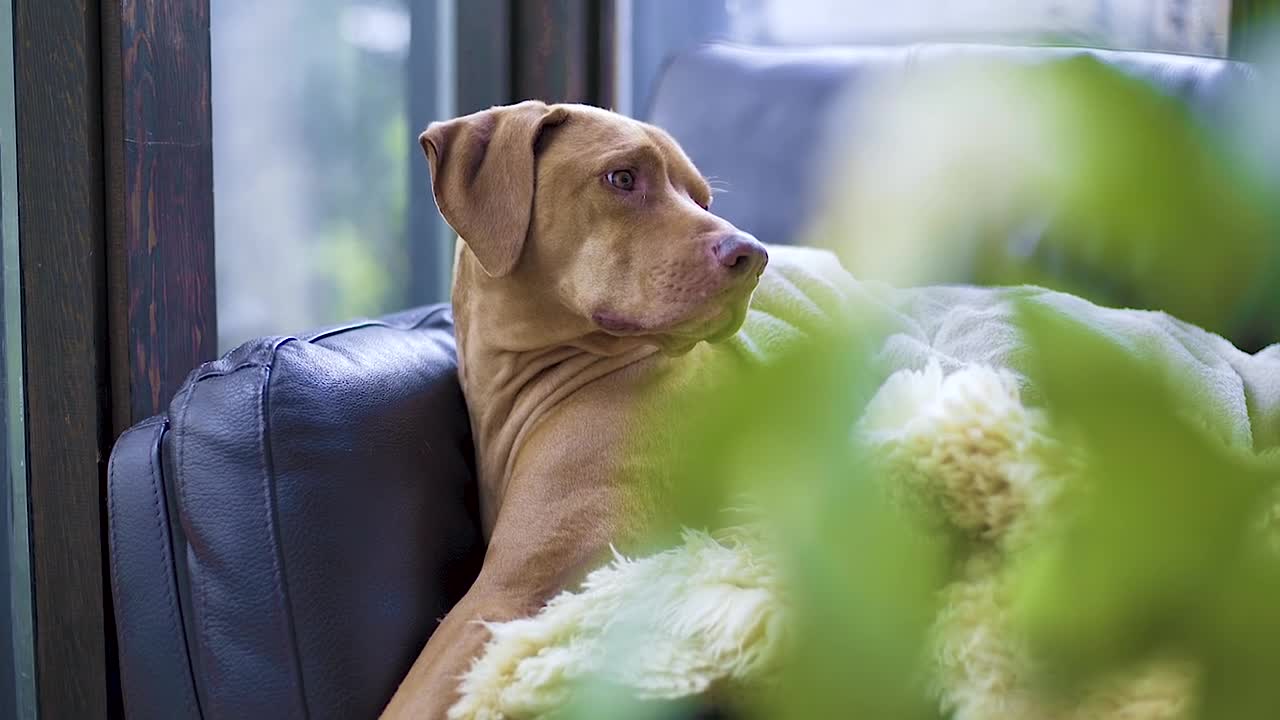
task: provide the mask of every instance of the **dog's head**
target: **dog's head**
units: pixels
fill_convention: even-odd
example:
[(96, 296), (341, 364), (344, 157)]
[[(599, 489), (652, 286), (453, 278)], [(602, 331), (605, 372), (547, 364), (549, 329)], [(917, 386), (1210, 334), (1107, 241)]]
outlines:
[(551, 105), (530, 101), (431, 125), (419, 138), (430, 163), (434, 193), (440, 212), (468, 246), (461, 261), (478, 263), (488, 280), (530, 289), (526, 300), (548, 305), (538, 309), (549, 318), (571, 316), (593, 332), (652, 341), (670, 352), (684, 351), (700, 340), (716, 340), (732, 334), (741, 325), (751, 293), (768, 259), (763, 244), (710, 212), (711, 188), (673, 139), (660, 129), (605, 110), (577, 105)]

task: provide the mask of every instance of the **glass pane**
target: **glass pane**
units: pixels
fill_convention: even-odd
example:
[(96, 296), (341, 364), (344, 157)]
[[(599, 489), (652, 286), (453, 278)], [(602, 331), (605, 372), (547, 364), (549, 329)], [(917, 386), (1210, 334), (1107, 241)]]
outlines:
[(18, 248), (15, 96), (14, 89), (12, 2), (0, 0), (0, 246), (0, 363), (3, 367), (0, 383), (0, 579), (0, 645), (0, 715), (24, 719), (35, 718), (34, 656), (33, 650), (30, 561), (26, 495), (27, 489), (23, 395), (22, 323)]
[(416, 227), (410, 220), (411, 177), (423, 175), (414, 164), (425, 164), (415, 137), (432, 117), (447, 114), (436, 96), (416, 101), (414, 92), (434, 92), (439, 34), (453, 26), (437, 21), (452, 6), (443, 0), (220, 0), (211, 4), (215, 195), (219, 343), (223, 350), (258, 335), (301, 333), (315, 327), (388, 312), (442, 298), (439, 259), (445, 257), (434, 226)]

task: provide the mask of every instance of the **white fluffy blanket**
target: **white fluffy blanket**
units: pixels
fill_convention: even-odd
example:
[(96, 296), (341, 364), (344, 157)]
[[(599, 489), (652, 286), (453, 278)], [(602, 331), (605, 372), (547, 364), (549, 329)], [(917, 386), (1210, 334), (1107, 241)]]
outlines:
[[(449, 715), (456, 719), (537, 718), (565, 705), (576, 684), (596, 674), (644, 699), (671, 699), (767, 679), (779, 658), (785, 634), (785, 604), (772, 558), (749, 533), (717, 538), (688, 530), (681, 546), (641, 559), (618, 558), (589, 576), (580, 590), (560, 594), (536, 617), (488, 625), (493, 639), (462, 682), (462, 698)], [(905, 495), (937, 504), (955, 527), (998, 544), (1012, 540), (1053, 498), (1057, 482), (1038, 462), (1042, 416), (1022, 404), (1014, 374), (974, 365), (945, 376), (935, 361), (921, 371), (904, 370), (891, 376), (870, 404), (859, 430), (879, 452), (884, 476)], [(987, 567), (979, 556), (965, 578), (952, 584), (937, 625), (938, 700), (958, 718), (1176, 718), (1188, 698), (1187, 673), (1162, 666), (1099, 690), (1080, 707), (1058, 710), (1040, 704), (1025, 675), (1029, 668), (1002, 624), (1004, 613), (996, 561)], [(624, 653), (611, 653), (613, 638), (645, 639)]]
[(766, 678), (779, 656), (783, 626), (773, 563), (745, 538), (714, 538), (702, 532), (686, 531), (681, 546), (636, 560), (617, 556), (610, 565), (590, 573), (579, 591), (559, 594), (534, 618), (487, 625), (493, 636), (485, 652), (463, 679), (461, 700), (451, 709), (450, 718), (538, 718), (565, 705), (572, 691), (586, 680), (599, 679), (627, 689), (638, 699), (671, 699), (696, 696), (712, 688), (744, 684)]

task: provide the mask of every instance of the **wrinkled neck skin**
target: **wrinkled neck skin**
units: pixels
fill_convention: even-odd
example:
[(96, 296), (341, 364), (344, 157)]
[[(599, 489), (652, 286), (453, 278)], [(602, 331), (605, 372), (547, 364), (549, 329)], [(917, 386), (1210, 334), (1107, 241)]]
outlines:
[(537, 423), (562, 410), (563, 400), (589, 384), (660, 358), (657, 346), (641, 338), (612, 336), (600, 330), (589, 320), (571, 311), (554, 295), (555, 289), (525, 278), (536, 276), (533, 272), (492, 279), (465, 246), (458, 252), (452, 295), (459, 361), (459, 375), (468, 407), (477, 457), (482, 521), (486, 538), (491, 533), (518, 454), (524, 449), (527, 434)]

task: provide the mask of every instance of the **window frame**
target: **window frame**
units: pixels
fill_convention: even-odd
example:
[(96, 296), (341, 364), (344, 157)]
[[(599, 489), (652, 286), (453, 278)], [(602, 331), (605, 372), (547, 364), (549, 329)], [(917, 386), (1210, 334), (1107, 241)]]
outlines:
[(91, 0), (50, 3), (39, 0), (13, 0), (18, 215), (23, 316), (24, 395), (34, 624), (36, 707), (44, 717), (103, 717), (108, 715), (107, 645), (105, 628), (101, 500), (107, 404), (105, 220), (103, 131), (101, 108), (101, 58), (97, 3)]

